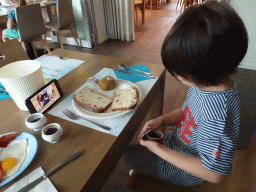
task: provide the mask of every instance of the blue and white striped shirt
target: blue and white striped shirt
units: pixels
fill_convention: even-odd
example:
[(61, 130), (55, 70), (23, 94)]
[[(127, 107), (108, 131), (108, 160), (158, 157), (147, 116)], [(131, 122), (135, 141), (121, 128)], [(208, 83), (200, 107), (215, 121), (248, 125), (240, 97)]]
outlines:
[[(165, 140), (166, 146), (184, 154), (202, 158), (202, 165), (211, 171), (219, 174), (226, 175), (230, 173), (232, 167), (231, 165), (238, 143), (240, 123), (240, 102), (236, 86), (232, 87), (232, 88), (216, 92), (210, 92), (202, 91), (201, 89), (192, 87), (188, 90), (187, 99), (183, 105), (183, 117), (180, 123), (176, 124), (174, 133), (166, 135)], [(164, 170), (166, 167), (161, 166)], [(197, 177), (191, 177), (195, 179)]]

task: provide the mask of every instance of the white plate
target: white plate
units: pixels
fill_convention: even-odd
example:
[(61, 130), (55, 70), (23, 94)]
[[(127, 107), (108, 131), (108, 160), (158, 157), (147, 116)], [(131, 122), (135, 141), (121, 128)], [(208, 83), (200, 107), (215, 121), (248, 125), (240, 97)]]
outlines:
[[(108, 91), (102, 91), (98, 84), (94, 85), (93, 84), (89, 84), (85, 85), (81, 91), (87, 88), (89, 88), (100, 94), (105, 96), (109, 98), (112, 98), (113, 96), (113, 92), (117, 90), (121, 90), (126, 89), (130, 87), (134, 87), (137, 89), (138, 99), (137, 105), (142, 98), (142, 92), (140, 88), (135, 84), (131, 82), (123, 80), (117, 79), (115, 79), (116, 83), (116, 85), (115, 89)], [(115, 111), (113, 112), (111, 111), (112, 105), (104, 112), (102, 113), (97, 113), (86, 110), (76, 105), (74, 101), (72, 99), (72, 105), (76, 112), (83, 117), (86, 117), (94, 119), (108, 119), (117, 117), (125, 114), (129, 112), (134, 109), (122, 111)]]
[[(27, 156), (25, 160), (19, 170), (13, 175), (5, 179), (0, 183), (0, 187), (8, 183), (14, 179), (19, 175), (27, 168), (34, 158), (36, 154), (38, 146), (38, 145), (37, 141), (35, 137), (29, 133), (25, 132), (22, 132), (20, 135), (15, 138), (15, 140), (21, 140), (26, 139), (27, 141)], [(9, 133), (5, 134), (2, 135), (4, 135), (11, 134)], [(2, 136), (1, 134), (0, 136)]]

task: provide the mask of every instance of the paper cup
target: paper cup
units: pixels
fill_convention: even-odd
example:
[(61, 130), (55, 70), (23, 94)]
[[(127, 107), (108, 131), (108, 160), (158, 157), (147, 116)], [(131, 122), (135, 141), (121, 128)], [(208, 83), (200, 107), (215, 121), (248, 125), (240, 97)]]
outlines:
[(161, 144), (164, 144), (163, 139), (163, 135), (164, 137), (163, 133), (157, 130), (153, 130), (155, 129), (152, 130), (146, 133), (143, 137), (144, 140), (148, 140), (155, 141)]
[(44, 86), (44, 80), (42, 70), (40, 63), (40, 62), (32, 60), (21, 60), (23, 61), (14, 62), (4, 66), (0, 68), (0, 81), (6, 89), (16, 104), (21, 110), (28, 111), (28, 110), (25, 104), (25, 100), (39, 89)]
[(159, 131), (155, 130), (150, 131), (147, 135), (148, 139), (154, 141), (161, 140), (163, 137), (163, 133)]

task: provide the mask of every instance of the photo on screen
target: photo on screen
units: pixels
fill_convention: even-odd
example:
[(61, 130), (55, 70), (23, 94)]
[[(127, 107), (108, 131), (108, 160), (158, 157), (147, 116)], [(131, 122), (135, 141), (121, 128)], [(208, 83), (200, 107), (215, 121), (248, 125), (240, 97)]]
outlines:
[(38, 113), (42, 113), (51, 106), (54, 102), (60, 98), (60, 95), (56, 86), (54, 82), (53, 82), (43, 90), (35, 96), (32, 99), (31, 97), (31, 102), (35, 108), (37, 112)]

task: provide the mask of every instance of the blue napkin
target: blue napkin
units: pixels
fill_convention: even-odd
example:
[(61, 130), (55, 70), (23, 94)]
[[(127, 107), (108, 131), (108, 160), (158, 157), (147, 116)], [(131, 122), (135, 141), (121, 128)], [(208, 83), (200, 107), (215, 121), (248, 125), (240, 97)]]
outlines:
[[(12, 97), (7, 93), (5, 94), (0, 94), (0, 100), (3, 99)], [(3, 87), (3, 86), (0, 82), (0, 86)], [(3, 90), (3, 89), (0, 88), (0, 90), (4, 91)]]
[[(114, 70), (114, 72), (117, 78), (120, 79), (126, 80), (132, 82), (137, 82), (146, 80), (151, 79), (146, 77), (135, 75), (122, 73)], [(148, 68), (143, 64), (138, 64), (140, 65), (135, 65), (131, 66), (131, 68), (141, 70), (141, 71), (150, 72)], [(130, 72), (135, 73), (141, 74), (145, 75), (145, 74), (131, 69), (127, 70), (125, 70), (118, 68), (118, 70)]]

